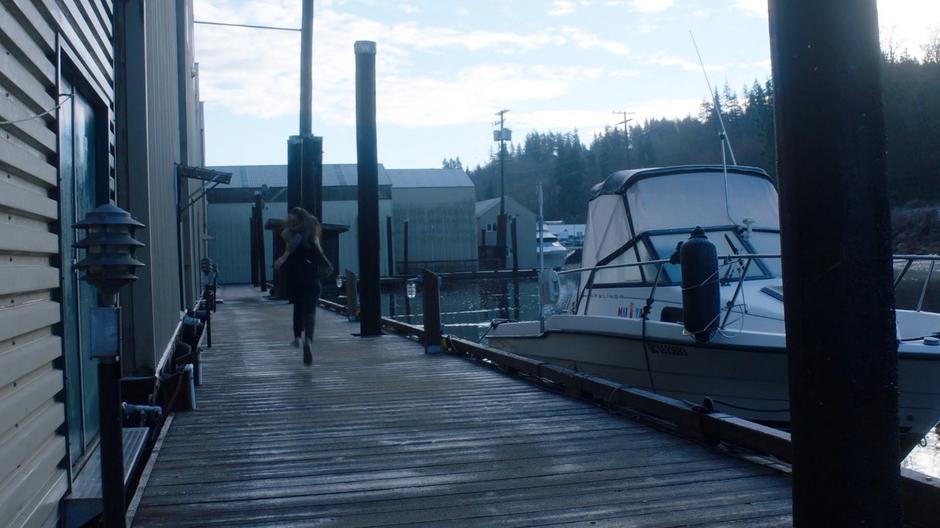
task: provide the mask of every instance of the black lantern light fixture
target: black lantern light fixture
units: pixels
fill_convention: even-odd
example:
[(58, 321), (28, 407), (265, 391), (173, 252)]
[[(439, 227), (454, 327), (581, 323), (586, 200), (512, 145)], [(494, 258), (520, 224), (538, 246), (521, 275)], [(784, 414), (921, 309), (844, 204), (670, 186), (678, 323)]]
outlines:
[(111, 204), (105, 204), (91, 211), (75, 227), (86, 231), (86, 237), (74, 244), (75, 249), (85, 249), (85, 256), (74, 266), (84, 272), (82, 279), (96, 287), (100, 297), (100, 306), (90, 310), (91, 342), (90, 357), (98, 359), (98, 376), (102, 497), (102, 519), (106, 528), (122, 528), (126, 525), (124, 480), (122, 414), (120, 351), (121, 347), (120, 326), (120, 311), (115, 298), (121, 288), (137, 280), (136, 269), (145, 265), (134, 257), (134, 252), (145, 245), (134, 238), (134, 232), (144, 226), (123, 209)]
[(145, 226), (131, 217), (129, 213), (112, 204), (105, 204), (89, 212), (75, 227), (86, 230), (87, 237), (75, 243), (75, 248), (87, 250), (85, 257), (75, 265), (84, 272), (83, 280), (95, 286), (104, 298), (113, 297), (124, 286), (133, 282), (138, 278), (135, 274), (137, 268), (145, 265), (134, 257), (134, 252), (145, 245), (133, 237), (135, 231)]

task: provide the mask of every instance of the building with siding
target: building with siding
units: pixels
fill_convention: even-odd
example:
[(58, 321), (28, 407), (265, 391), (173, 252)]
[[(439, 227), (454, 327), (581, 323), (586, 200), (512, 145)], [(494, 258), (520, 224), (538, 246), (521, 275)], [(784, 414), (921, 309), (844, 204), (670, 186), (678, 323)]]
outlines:
[(199, 294), (198, 260), (206, 254), (204, 241), (205, 207), (202, 201), (180, 212), (176, 198), (197, 191), (202, 184), (178, 179), (176, 165), (200, 165), (203, 155), (197, 68), (193, 63), (191, 0), (148, 2), (140, 0), (2, 0), (0, 8), (0, 278), (0, 525), (14, 527), (81, 523), (80, 519), (63, 520), (63, 500), (80, 478), (98, 478), (83, 471), (96, 452), (98, 425), (96, 363), (89, 358), (89, 309), (98, 304), (95, 289), (79, 280), (74, 266), (74, 224), (95, 206), (110, 202), (123, 207), (148, 226), (138, 236), (148, 247), (137, 256), (147, 264), (136, 283), (122, 292), (124, 347), (122, 370), (155, 387), (177, 331), (182, 310), (194, 303)]
[(475, 212), (475, 186), (467, 173), (461, 169), (388, 169), (392, 185), (393, 232), (396, 273), (405, 273), (404, 260), (404, 226), (407, 221), (409, 242), (408, 249), (409, 272), (426, 268), (436, 271), (474, 271), (478, 269)]
[[(250, 258), (249, 223), (255, 192), (262, 192), (265, 201), (264, 220), (285, 218), (287, 214), (287, 165), (263, 165), (259, 166), (219, 166), (211, 168), (233, 174), (231, 185), (213, 190), (208, 194), (208, 254), (218, 265), (220, 282), (227, 284), (243, 284), (251, 282)], [(339, 270), (347, 269), (358, 272), (358, 221), (357, 166), (353, 164), (324, 164), (323, 169), (323, 223), (349, 226), (349, 231), (339, 235), (339, 262), (333, 265)], [(381, 255), (386, 255), (387, 241), (384, 218), (392, 215), (391, 180), (383, 165), (379, 165), (379, 204), (381, 243)], [(265, 252), (268, 277), (273, 277), (272, 234), (266, 231)], [(387, 274), (387, 262), (382, 258), (381, 274)]]
[[(538, 230), (537, 215), (508, 195), (505, 199), (505, 212), (510, 219), (516, 218), (518, 262), (519, 268), (538, 268), (538, 246), (537, 242)], [(476, 239), (481, 248), (494, 248), (497, 244), (498, 221), (500, 197), (476, 202), (475, 211), (477, 234)], [(507, 222), (506, 242), (507, 246), (507, 267), (512, 267), (511, 242), (511, 222)]]
[[(475, 208), (475, 188), (467, 173), (459, 169), (387, 169), (379, 165), (381, 260), (381, 274), (404, 274), (404, 221), (409, 221), (409, 272), (425, 267), (439, 271), (477, 270)], [(251, 279), (250, 262), (249, 220), (255, 192), (261, 192), (265, 201), (264, 220), (286, 217), (287, 168), (284, 164), (257, 166), (217, 166), (212, 169), (232, 173), (231, 185), (210, 191), (208, 211), (209, 255), (218, 263), (220, 282), (231, 284), (249, 283)], [(325, 223), (349, 226), (349, 231), (340, 235), (340, 253), (338, 269), (358, 272), (357, 184), (355, 164), (324, 164), (323, 169), (323, 219)], [(269, 232), (264, 239), (268, 277), (272, 276), (272, 238)], [(392, 221), (393, 270), (389, 271), (388, 258), (387, 221)]]

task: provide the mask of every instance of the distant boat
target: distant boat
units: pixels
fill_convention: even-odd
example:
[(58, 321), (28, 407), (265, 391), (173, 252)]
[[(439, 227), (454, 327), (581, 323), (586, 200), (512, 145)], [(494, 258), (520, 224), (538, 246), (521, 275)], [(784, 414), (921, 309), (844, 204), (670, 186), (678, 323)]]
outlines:
[[(559, 269), (563, 267), (569, 252), (560, 242), (557, 236), (547, 229), (542, 231), (542, 249), (544, 253), (544, 264), (546, 269)], [(538, 253), (539, 241), (538, 233), (536, 233), (536, 250)]]
[[(753, 167), (700, 165), (616, 172), (592, 189), (581, 269), (567, 272), (578, 284), (544, 321), (544, 331), (538, 321), (493, 323), (486, 339), (491, 345), (521, 355), (607, 378), (616, 382), (699, 403), (708, 398), (718, 410), (771, 425), (787, 426), (790, 421), (777, 192), (765, 171)], [(900, 425), (905, 450), (912, 448), (940, 419), (940, 314), (921, 310), (931, 275), (940, 257), (895, 256), (895, 285), (914, 285), (921, 295), (914, 310), (897, 309)], [(683, 271), (703, 273), (690, 288), (708, 293), (684, 306)], [(913, 264), (930, 266), (923, 283), (911, 270)], [(681, 252), (682, 264), (670, 256)], [(707, 254), (693, 252), (709, 247)]]

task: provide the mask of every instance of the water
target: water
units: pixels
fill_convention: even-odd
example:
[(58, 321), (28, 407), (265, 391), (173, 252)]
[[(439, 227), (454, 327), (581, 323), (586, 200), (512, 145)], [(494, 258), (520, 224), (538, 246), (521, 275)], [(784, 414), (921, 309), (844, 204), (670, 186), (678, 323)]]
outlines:
[[(478, 342), (485, 334), (493, 319), (537, 320), (539, 311), (538, 284), (533, 278), (516, 281), (499, 279), (443, 281), (441, 293), (441, 315), (445, 333)], [(416, 299), (407, 299), (405, 284), (382, 293), (383, 314), (392, 314), (395, 319), (411, 324), (423, 325), (423, 308), (419, 289)], [(940, 435), (934, 430), (927, 436), (926, 445), (916, 447), (904, 461), (902, 466), (940, 479)], [(897, 301), (900, 308), (912, 309), (920, 296), (923, 283), (928, 271), (923, 264), (916, 264), (897, 290)], [(923, 308), (932, 311), (940, 310), (940, 268), (931, 277)]]
[[(538, 285), (534, 279), (521, 279), (517, 281), (498, 279), (483, 280), (468, 280), (442, 281), (441, 292), (441, 318), (445, 333), (473, 341), (479, 341), (489, 328), (490, 322), (497, 319), (536, 320), (539, 312)], [(408, 299), (403, 285), (392, 290), (383, 292), (383, 313), (392, 314), (395, 319), (411, 324), (423, 325), (423, 308), (420, 291), (415, 299)]]

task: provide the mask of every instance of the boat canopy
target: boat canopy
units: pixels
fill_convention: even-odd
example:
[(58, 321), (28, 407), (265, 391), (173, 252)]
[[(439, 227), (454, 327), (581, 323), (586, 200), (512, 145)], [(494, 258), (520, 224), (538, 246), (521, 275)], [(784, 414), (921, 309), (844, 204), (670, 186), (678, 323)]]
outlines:
[(695, 227), (746, 226), (745, 219), (751, 219), (753, 229), (779, 230), (778, 196), (770, 177), (762, 169), (751, 167), (727, 166), (727, 193), (725, 188), (724, 167), (720, 165), (697, 165), (621, 171), (612, 174), (592, 189), (582, 259), (582, 267), (592, 267), (637, 236), (652, 231), (691, 229)]

